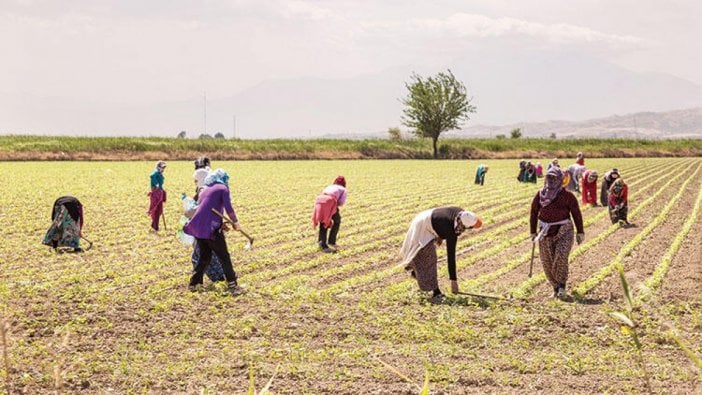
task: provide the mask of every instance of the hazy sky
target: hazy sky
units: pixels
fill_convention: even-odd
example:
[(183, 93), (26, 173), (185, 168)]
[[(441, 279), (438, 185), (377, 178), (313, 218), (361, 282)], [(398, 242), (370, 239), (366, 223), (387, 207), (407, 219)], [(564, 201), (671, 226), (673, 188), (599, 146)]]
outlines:
[(564, 1), (560, 0), (470, 1), (385, 1), (196, 0), (74, 0), (68, 1), (0, 0), (0, 94), (60, 98), (74, 102), (93, 101), (136, 104), (196, 98), (206, 91), (209, 98), (227, 97), (267, 79), (304, 77), (345, 78), (400, 66), (433, 67), (460, 56), (463, 51), (486, 47), (566, 49), (606, 60), (635, 71), (654, 71), (674, 75), (702, 85), (702, 53), (699, 42), (702, 37), (702, 1)]

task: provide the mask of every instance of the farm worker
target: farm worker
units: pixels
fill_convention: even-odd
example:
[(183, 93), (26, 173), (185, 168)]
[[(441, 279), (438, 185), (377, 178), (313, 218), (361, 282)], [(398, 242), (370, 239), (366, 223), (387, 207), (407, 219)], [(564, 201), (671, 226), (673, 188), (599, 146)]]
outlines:
[(536, 183), (537, 176), (536, 175), (535, 167), (531, 161), (528, 161), (525, 166), (525, 168), (522, 181), (525, 182)]
[(567, 187), (568, 190), (572, 192), (580, 192), (580, 184), (583, 174), (586, 170), (584, 166), (583, 166), (576, 163), (571, 165), (567, 169), (567, 173), (569, 177), (569, 181)]
[(458, 207), (451, 206), (431, 209), (420, 212), (413, 220), (411, 224), (399, 253), (402, 259), (401, 265), (417, 280), (420, 290), (425, 291), (433, 291), (431, 302), (440, 303), (444, 297), (439, 287), (437, 272), (437, 258), (436, 247), (442, 244), (442, 240), (446, 240), (447, 257), (449, 276), (451, 283), (451, 289), (453, 293), (459, 293), (456, 270), (456, 246), (458, 236), (468, 228), (478, 229), (483, 223), (476, 214)]
[(622, 178), (617, 178), (610, 187), (608, 199), (609, 206), (608, 207), (611, 220), (613, 224), (617, 223), (621, 226), (630, 225), (627, 219), (628, 209), (628, 187)]
[(489, 170), (489, 166), (483, 165), (485, 164), (480, 164), (477, 169), (475, 179), (475, 184), (484, 185), (484, 182), (485, 176), (488, 170)]
[(204, 181), (205, 187), (200, 194), (197, 208), (190, 222), (184, 226), (184, 231), (195, 238), (196, 247), (199, 251), (199, 258), (189, 283), (189, 291), (196, 291), (202, 285), (204, 273), (211, 262), (212, 254), (216, 255), (221, 263), (224, 275), (228, 283), (228, 288), (231, 295), (235, 296), (243, 294), (245, 290), (238, 285), (237, 276), (233, 268), (230, 255), (227, 247), (224, 232), (228, 229), (221, 219), (212, 209), (216, 210), (227, 215), (233, 224), (235, 230), (242, 230), (232, 206), (228, 184), (229, 176), (223, 169), (217, 169), (209, 174)]
[[(575, 226), (577, 230), (576, 240), (579, 245), (584, 239), (584, 233), (582, 217), (576, 197), (570, 192), (562, 187), (563, 171), (557, 167), (553, 167), (547, 172), (544, 187), (535, 196), (531, 204), (530, 227), (532, 241), (539, 243), (539, 254), (546, 277), (553, 288), (555, 297), (562, 299), (567, 298), (566, 287), (568, 276), (568, 259), (573, 242), (573, 226), (571, 218), (575, 221)], [(537, 223), (541, 227), (537, 235)]]
[(42, 241), (43, 244), (50, 246), (55, 250), (59, 247), (66, 247), (73, 248), (75, 252), (84, 252), (80, 245), (80, 239), (82, 235), (83, 219), (83, 207), (79, 200), (72, 196), (61, 196), (54, 203), (51, 216), (52, 222)]
[(152, 219), (151, 228), (151, 232), (157, 232), (159, 229), (159, 220), (163, 212), (163, 203), (166, 202), (166, 193), (163, 188), (164, 178), (163, 173), (166, 167), (166, 163), (160, 159), (150, 176), (150, 184), (151, 190), (148, 195), (150, 196), (150, 205), (148, 213)]
[(524, 175), (526, 171), (526, 163), (528, 163), (524, 160), (521, 160), (519, 163), (519, 173), (517, 178), (519, 182), (523, 182), (524, 178)]
[(582, 183), (582, 204), (590, 204), (597, 207), (597, 187), (596, 187), (598, 175), (596, 171), (592, 170), (588, 170), (583, 174)]
[(576, 155), (576, 164), (582, 166), (584, 166), (585, 165), (584, 156), (582, 152), (578, 152)]
[(344, 205), (347, 197), (346, 182), (344, 176), (338, 176), (333, 183), (325, 188), (320, 195), (316, 196), (312, 220), (313, 222), (313, 230), (319, 224), (318, 244), (320, 250), (326, 253), (336, 253), (337, 249), (336, 241), (341, 221), (339, 207)]
[(550, 170), (553, 166), (560, 168), (559, 162), (557, 158), (554, 158), (552, 162), (550, 163), (549, 164), (547, 170)]
[(542, 178), (543, 176), (543, 167), (540, 162), (537, 162), (536, 166), (535, 167), (535, 171), (536, 175), (538, 178)]
[(603, 206), (608, 206), (608, 192), (610, 188), (614, 181), (620, 177), (620, 175), (617, 168), (613, 168), (613, 169), (606, 173), (603, 178), (601, 189), (601, 202)]
[[(210, 171), (210, 160), (205, 156), (194, 161), (195, 165), (195, 170), (193, 176), (196, 188), (195, 194), (193, 198), (196, 205), (198, 201), (200, 193), (205, 187), (205, 180)], [(223, 281), (225, 278), (222, 266), (216, 255), (212, 255), (211, 261), (206, 270), (205, 273), (212, 282)], [(191, 261), (193, 265), (193, 271), (196, 268), (200, 258), (200, 252), (197, 243), (193, 242), (193, 252), (191, 257)], [(192, 217), (195, 209), (185, 211), (184, 215), (187, 217)]]

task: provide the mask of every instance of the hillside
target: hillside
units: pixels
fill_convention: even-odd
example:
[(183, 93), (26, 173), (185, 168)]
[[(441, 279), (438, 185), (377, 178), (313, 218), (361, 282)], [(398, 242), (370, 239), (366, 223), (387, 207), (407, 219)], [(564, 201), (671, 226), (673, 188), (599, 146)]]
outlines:
[(530, 137), (548, 137), (555, 133), (557, 137), (572, 138), (702, 138), (702, 107), (663, 112), (643, 112), (577, 121), (523, 122), (500, 126), (482, 125), (469, 126), (461, 131), (450, 134), (457, 137), (488, 137), (503, 134), (509, 136), (510, 131), (516, 128), (520, 128), (524, 135)]

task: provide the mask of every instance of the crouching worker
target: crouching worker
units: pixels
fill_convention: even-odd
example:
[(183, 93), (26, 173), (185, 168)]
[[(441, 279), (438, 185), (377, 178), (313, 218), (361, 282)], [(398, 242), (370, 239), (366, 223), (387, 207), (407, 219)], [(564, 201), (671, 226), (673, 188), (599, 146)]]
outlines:
[(347, 194), (346, 187), (346, 182), (344, 176), (338, 176), (332, 185), (327, 186), (315, 200), (313, 215), (312, 219), (314, 228), (319, 225), (318, 245), (320, 250), (326, 253), (337, 253), (337, 248), (336, 241), (339, 230), (341, 219), (339, 208), (345, 204)]
[(243, 294), (245, 290), (238, 285), (237, 276), (233, 269), (230, 255), (226, 243), (224, 232), (228, 229), (221, 218), (212, 210), (214, 209), (221, 213), (226, 213), (233, 224), (236, 230), (242, 230), (232, 206), (228, 184), (229, 177), (223, 169), (218, 169), (208, 175), (205, 181), (206, 187), (199, 194), (198, 206), (189, 223), (184, 226), (183, 231), (195, 238), (196, 247), (199, 251), (199, 258), (189, 282), (189, 291), (195, 291), (203, 284), (203, 276), (211, 261), (212, 255), (216, 255), (220, 262), (226, 279), (228, 283), (229, 292), (234, 296)]
[(72, 196), (64, 196), (57, 199), (54, 203), (51, 216), (52, 223), (42, 241), (43, 245), (51, 246), (56, 251), (59, 247), (72, 248), (74, 252), (84, 252), (80, 245), (80, 239), (82, 235), (83, 219), (83, 207), (79, 200)]
[(608, 192), (608, 205), (610, 217), (613, 224), (619, 223), (620, 226), (627, 226), (632, 225), (627, 221), (628, 209), (628, 187), (622, 178), (617, 178), (611, 186)]
[(417, 280), (420, 290), (425, 291), (434, 291), (431, 299), (432, 303), (441, 303), (444, 297), (439, 287), (438, 280), (436, 247), (441, 244), (442, 240), (446, 240), (447, 257), (449, 276), (451, 283), (451, 289), (453, 293), (459, 293), (456, 271), (456, 246), (458, 236), (469, 228), (479, 228), (482, 224), (481, 220), (472, 212), (466, 211), (459, 207), (441, 207), (423, 211), (413, 219), (400, 252), (405, 270), (410, 271), (410, 275)]
[[(571, 216), (577, 230), (576, 240), (579, 245), (584, 240), (584, 231), (582, 217), (577, 198), (570, 192), (563, 188), (563, 170), (553, 166), (546, 174), (545, 185), (534, 197), (531, 205), (530, 228), (532, 241), (539, 243), (539, 255), (543, 266), (544, 272), (554, 291), (554, 296), (562, 300), (567, 299), (566, 286), (568, 275), (568, 259), (573, 244), (574, 232)], [(541, 228), (537, 235), (537, 222)]]

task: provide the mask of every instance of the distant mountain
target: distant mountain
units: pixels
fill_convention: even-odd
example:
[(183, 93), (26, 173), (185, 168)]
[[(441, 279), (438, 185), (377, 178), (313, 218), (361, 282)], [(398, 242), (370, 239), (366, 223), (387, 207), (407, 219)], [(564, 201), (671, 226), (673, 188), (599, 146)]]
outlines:
[[(599, 59), (566, 53), (526, 50), (466, 52), (463, 58), (432, 68), (399, 67), (379, 73), (344, 79), (304, 78), (266, 81), (226, 98), (208, 100), (207, 131), (211, 134), (221, 132), (230, 138), (236, 129), (236, 136), (244, 138), (315, 137), (331, 134), (365, 135), (385, 132), (390, 127), (401, 125), (402, 106), (400, 99), (406, 95), (405, 83), (413, 71), (426, 76), (449, 67), (467, 86), (478, 111), (467, 125), (469, 130), (488, 130), (488, 134), (501, 129), (493, 127), (476, 127), (471, 125), (499, 125), (536, 122), (551, 119), (579, 120), (645, 111), (657, 112), (702, 106), (702, 86), (673, 76), (657, 73), (637, 73)], [(0, 133), (172, 136), (185, 129), (189, 137), (195, 137), (204, 131), (204, 111), (202, 98), (144, 105), (78, 101), (65, 98), (48, 98), (3, 94), (0, 90)], [(659, 124), (648, 125), (644, 113), (635, 120), (624, 115), (620, 120), (620, 133), (646, 134), (649, 127), (658, 131)], [(560, 127), (569, 123), (560, 121), (549, 129), (551, 122), (539, 123), (539, 130), (554, 130), (557, 134), (570, 133)], [(700, 129), (674, 129), (675, 121), (671, 119), (666, 133), (695, 133)], [(531, 133), (532, 127), (525, 127), (526, 134)]]
[(619, 137), (624, 138), (702, 138), (702, 107), (664, 112), (643, 112), (592, 119), (581, 121), (556, 121), (525, 123), (517, 123), (501, 126), (495, 126), (477, 125), (468, 127), (456, 132), (451, 132), (446, 136), (459, 137), (493, 137), (499, 134), (509, 135), (512, 129), (520, 128), (525, 137), (548, 137), (554, 134), (558, 137), (599, 138)]

